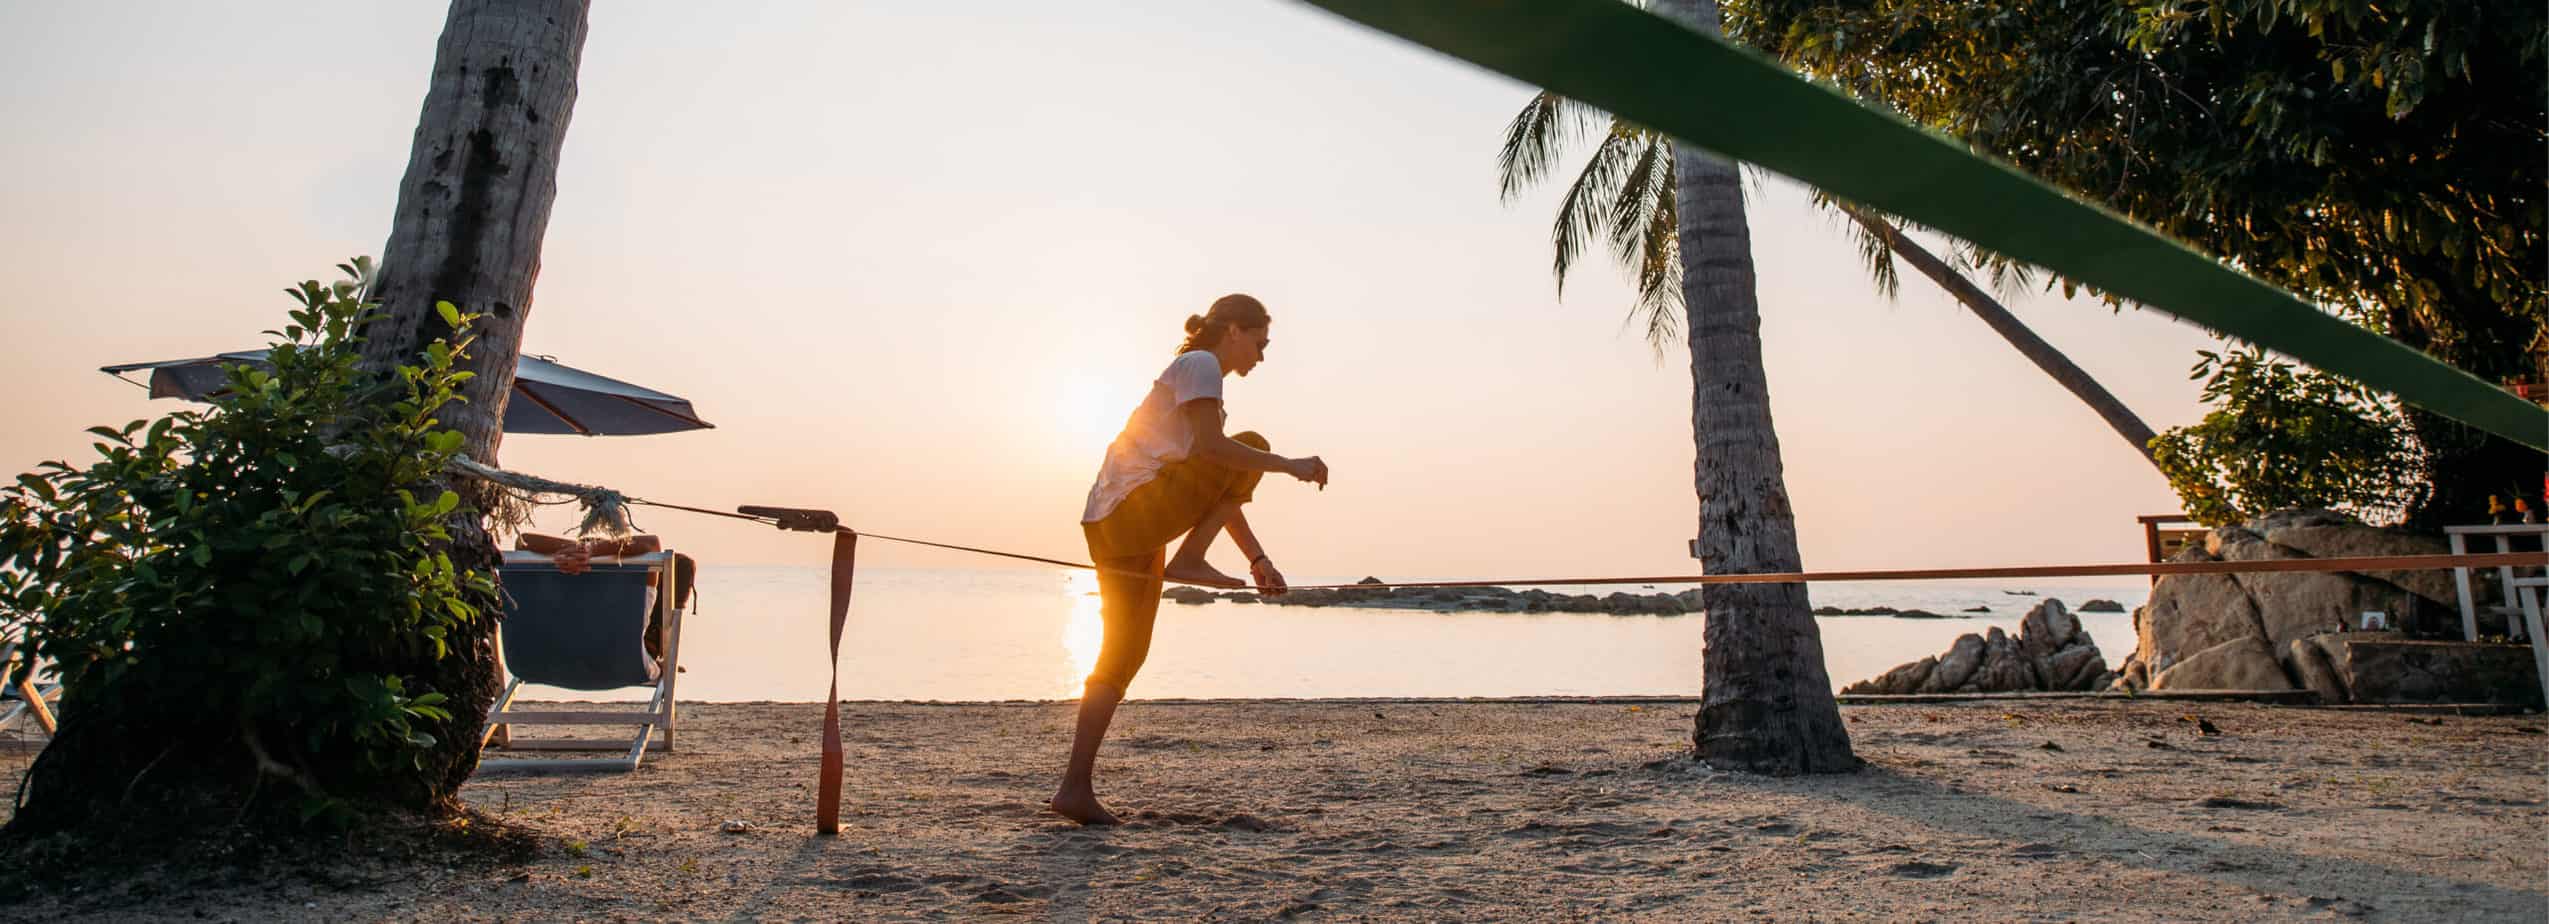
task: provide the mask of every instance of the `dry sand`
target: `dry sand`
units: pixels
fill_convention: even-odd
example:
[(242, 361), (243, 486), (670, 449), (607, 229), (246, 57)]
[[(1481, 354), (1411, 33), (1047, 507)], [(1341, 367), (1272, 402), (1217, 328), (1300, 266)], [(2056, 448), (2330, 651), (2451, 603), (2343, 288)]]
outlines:
[[(2087, 701), (1845, 707), (1864, 773), (1778, 780), (1713, 772), (1686, 759), (1691, 702), (1343, 701), (1134, 702), (1125, 707), (1101, 760), (1101, 792), (1131, 825), (1084, 830), (1041, 812), (1066, 748), (1072, 704), (850, 704), (845, 711), (851, 773), (841, 837), (810, 836), (819, 704), (685, 705), (679, 747), (632, 775), (481, 776), (464, 794), (481, 808), (559, 839), (536, 862), (492, 870), (419, 869), (406, 879), (332, 890), (297, 884), (181, 896), (151, 907), (105, 909), (51, 898), (0, 911), (0, 917), (213, 920), (910, 920), (999, 915), (1065, 920), (2187, 920), (2549, 921), (2549, 741), (2540, 716), (2464, 717), (2229, 704)], [(2202, 736), (2188, 714), (2212, 721), (2223, 734)]]

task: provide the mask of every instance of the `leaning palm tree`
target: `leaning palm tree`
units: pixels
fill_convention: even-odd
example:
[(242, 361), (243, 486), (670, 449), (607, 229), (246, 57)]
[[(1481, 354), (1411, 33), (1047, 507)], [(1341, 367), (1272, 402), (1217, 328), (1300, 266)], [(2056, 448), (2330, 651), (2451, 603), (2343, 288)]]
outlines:
[[(1570, 143), (1598, 126), (1603, 138), (1564, 196), (1551, 233), (1559, 291), (1591, 241), (1600, 238), (1636, 277), (1636, 296), (1628, 316), (1659, 352), (1674, 338), (1682, 307), (1679, 282), (1682, 278), (1670, 140), (1658, 132), (1546, 91), (1535, 96), (1510, 124), (1498, 158), (1501, 192), (1509, 203), (1547, 176)], [(1979, 284), (1908, 236), (1900, 221), (1818, 194), (1815, 201), (1848, 217), (1875, 287), (1889, 299), (1899, 292), (1898, 258), (1945, 290), (2021, 354), (2098, 415), (2143, 458), (2150, 460), (2154, 431), (2101, 384), (2030, 329)], [(1993, 271), (1996, 282), (2028, 281), (2028, 269), (1968, 248), (1956, 262)]]

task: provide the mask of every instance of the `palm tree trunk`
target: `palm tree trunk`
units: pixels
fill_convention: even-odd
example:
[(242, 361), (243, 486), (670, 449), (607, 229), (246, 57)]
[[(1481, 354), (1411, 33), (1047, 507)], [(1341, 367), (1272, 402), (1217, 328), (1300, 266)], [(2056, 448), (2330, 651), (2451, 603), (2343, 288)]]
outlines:
[(1868, 231), (1885, 240), (1892, 252), (1944, 289), (2002, 337), (2023, 356), (2094, 411), (2140, 455), (2157, 466), (2149, 444), (2157, 437), (2151, 428), (2083, 370), (2024, 325), (1999, 302), (1891, 224), (1855, 208), (1841, 205), (1841, 210)]
[[(1695, 482), (1700, 504), (1697, 550), (1704, 571), (1713, 574), (1801, 571), (1794, 521), (1769, 405), (1760, 342), (1756, 283), (1740, 179), (1734, 163), (1678, 141), (1674, 146), (1683, 290), (1692, 363)], [(1699, 757), (1722, 768), (1779, 774), (1849, 771), (1859, 767), (1834, 699), (1806, 589), (1800, 584), (1704, 586), (1703, 704), (1695, 721), (1694, 740)], [(1716, 0), (1661, 0), (1655, 5), (1660, 14), (1713, 35), (1719, 27)]]
[[(477, 374), (461, 388), (466, 402), (445, 406), (439, 416), (465, 437), (465, 452), (481, 462), (494, 465), (539, 265), (540, 247), (555, 195), (557, 165), (576, 92), (576, 77), (587, 29), (588, 0), (452, 0), (373, 294), (385, 312), (366, 329), (365, 366), (382, 371), (413, 360), (426, 345), (452, 333), (434, 307), (441, 300), (482, 316), (472, 325), (476, 343), (455, 366)], [(402, 670), (450, 698), (451, 727), (432, 730), (440, 743), (423, 768), (431, 799), (448, 799), (475, 769), (481, 726), (499, 683), (493, 641), (495, 600), (463, 638), (450, 638), (451, 656)], [(480, 513), (464, 507), (451, 524), (454, 565), (492, 573), (500, 559)], [(456, 486), (482, 511), (489, 498), (467, 486)]]

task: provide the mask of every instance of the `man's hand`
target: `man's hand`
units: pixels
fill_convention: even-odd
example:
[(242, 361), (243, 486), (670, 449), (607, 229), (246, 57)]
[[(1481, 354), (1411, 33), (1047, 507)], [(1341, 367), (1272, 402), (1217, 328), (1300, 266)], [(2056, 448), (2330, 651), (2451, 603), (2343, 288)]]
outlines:
[(589, 571), (592, 554), (590, 548), (583, 543), (577, 542), (551, 553), (551, 558), (561, 572), (568, 575), (576, 575)]
[(1260, 555), (1252, 561), (1250, 571), (1259, 593), (1265, 596), (1281, 596), (1288, 592), (1288, 587), (1283, 576), (1274, 566), (1270, 558)]

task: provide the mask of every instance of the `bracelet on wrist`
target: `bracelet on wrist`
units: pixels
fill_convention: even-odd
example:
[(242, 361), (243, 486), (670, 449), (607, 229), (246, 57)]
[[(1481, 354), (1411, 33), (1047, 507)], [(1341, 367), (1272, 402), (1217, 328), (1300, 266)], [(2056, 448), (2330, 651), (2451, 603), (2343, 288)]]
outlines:
[(1251, 559), (1252, 566), (1262, 563), (1267, 564), (1271, 564), (1271, 558), (1263, 554), (1260, 554)]

